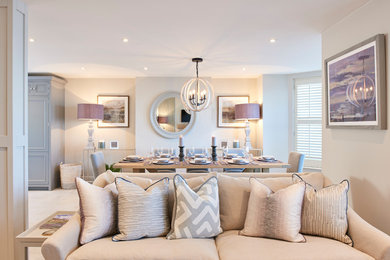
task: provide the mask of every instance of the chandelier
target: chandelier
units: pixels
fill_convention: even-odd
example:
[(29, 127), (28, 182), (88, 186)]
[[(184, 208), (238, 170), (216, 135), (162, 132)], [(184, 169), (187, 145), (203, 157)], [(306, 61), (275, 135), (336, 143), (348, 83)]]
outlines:
[(213, 88), (211, 84), (205, 79), (199, 78), (198, 73), (198, 63), (204, 60), (201, 58), (193, 58), (192, 61), (196, 63), (196, 78), (193, 78), (186, 82), (182, 88), (181, 93), (181, 100), (184, 106), (187, 111), (193, 111), (198, 112), (206, 109), (209, 105), (214, 96), (213, 92)]

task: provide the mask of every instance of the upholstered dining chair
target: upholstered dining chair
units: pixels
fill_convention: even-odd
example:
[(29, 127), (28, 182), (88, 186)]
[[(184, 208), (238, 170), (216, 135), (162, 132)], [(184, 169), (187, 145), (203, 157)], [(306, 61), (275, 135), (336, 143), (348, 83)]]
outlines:
[(304, 159), (305, 155), (301, 153), (295, 152), (290, 152), (289, 154), (288, 163), (292, 166), (286, 170), (289, 173), (301, 173), (303, 170), (304, 163)]
[[(245, 155), (245, 149), (239, 148), (229, 148), (228, 151), (229, 154), (235, 154), (237, 156), (244, 157)], [(242, 172), (246, 169), (244, 168), (224, 168), (223, 171), (226, 172), (234, 173), (241, 172)]]
[(106, 167), (103, 153), (99, 151), (99, 152), (92, 153), (90, 156), (93, 170), (94, 176), (95, 178), (102, 173), (103, 173), (106, 171)]

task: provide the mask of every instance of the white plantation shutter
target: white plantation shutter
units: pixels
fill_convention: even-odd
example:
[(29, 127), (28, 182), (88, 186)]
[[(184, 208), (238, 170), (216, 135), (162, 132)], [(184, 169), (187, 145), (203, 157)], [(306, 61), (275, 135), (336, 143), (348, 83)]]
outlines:
[(309, 79), (299, 79), (295, 80), (295, 151), (305, 154), (305, 167), (317, 168), (321, 168), (322, 152), (322, 87), (321, 78), (313, 78)]

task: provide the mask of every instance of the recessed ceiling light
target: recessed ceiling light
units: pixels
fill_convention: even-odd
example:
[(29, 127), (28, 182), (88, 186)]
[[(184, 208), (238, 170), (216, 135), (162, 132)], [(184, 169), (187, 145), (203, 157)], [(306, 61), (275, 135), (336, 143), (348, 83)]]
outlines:
[(246, 71), (246, 68), (244, 67), (243, 66), (242, 71)]
[(35, 39), (33, 38), (29, 38), (29, 42), (33, 43), (34, 41), (35, 43)]
[(81, 67), (81, 70), (86, 70), (86, 68), (85, 67)]
[(276, 41), (276, 39), (275, 38), (271, 38), (269, 41), (271, 42), (269, 43), (275, 43)]
[(146, 67), (142, 68), (146, 71), (148, 70), (148, 67)]
[(124, 38), (121, 40), (125, 43), (127, 43), (129, 41), (128, 38)]

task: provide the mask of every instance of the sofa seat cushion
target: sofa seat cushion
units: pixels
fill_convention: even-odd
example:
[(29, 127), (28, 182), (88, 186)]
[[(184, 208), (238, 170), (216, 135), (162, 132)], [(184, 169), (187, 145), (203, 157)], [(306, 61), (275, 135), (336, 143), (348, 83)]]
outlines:
[(68, 256), (66, 260), (79, 260), (83, 259), (106, 260), (120, 260), (127, 259), (131, 260), (164, 259), (187, 259), (218, 260), (218, 253), (216, 248), (214, 239), (184, 239), (168, 240), (164, 237), (150, 238), (146, 238), (138, 240), (128, 241), (113, 242), (110, 237), (103, 238), (93, 241), (80, 247)]
[(252, 259), (261, 260), (259, 259), (272, 260), (284, 259), (293, 260), (310, 260), (314, 259), (319, 260), (348, 260), (352, 259), (357, 260), (373, 260), (375, 259), (362, 252), (357, 250), (352, 247), (338, 241), (326, 238), (305, 235), (307, 243), (295, 243), (272, 239), (264, 238), (259, 238), (240, 236), (236, 230), (232, 230), (220, 234), (216, 239), (216, 244), (218, 251), (221, 260), (227, 260), (244, 259), (248, 260)]

